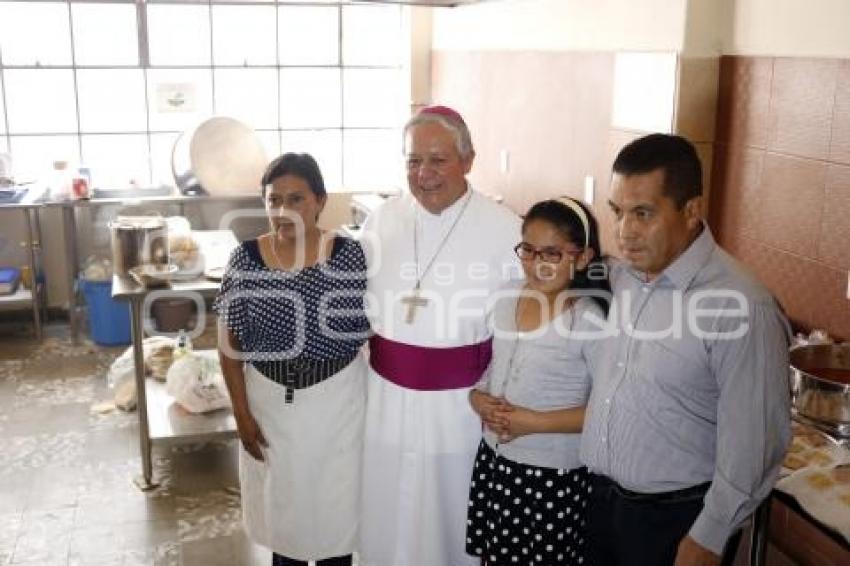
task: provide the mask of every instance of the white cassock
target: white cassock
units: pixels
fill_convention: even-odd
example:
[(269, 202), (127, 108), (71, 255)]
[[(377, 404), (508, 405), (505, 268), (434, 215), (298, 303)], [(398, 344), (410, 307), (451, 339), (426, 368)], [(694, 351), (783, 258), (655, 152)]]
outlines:
[[(374, 359), (369, 371), (364, 455), (360, 560), (363, 566), (449, 566), (478, 565), (481, 561), (464, 553), (468, 492), (474, 457), (481, 437), (481, 423), (467, 400), (471, 384), (455, 388), (410, 388), (377, 373)], [(521, 240), (520, 219), (508, 209), (471, 189), (438, 216), (428, 212), (409, 194), (390, 200), (369, 216), (362, 238), (370, 265), (368, 303), (375, 333), (397, 344), (447, 349), (486, 342), (491, 335), (488, 304), (494, 291), (522, 272), (512, 248)], [(408, 308), (400, 299), (410, 296), (417, 280), (413, 229), (417, 229), (419, 273), (438, 255), (421, 281), (421, 295), (429, 303), (416, 309), (414, 322), (407, 322)], [(439, 383), (440, 376), (423, 371), (419, 361), (410, 371), (429, 382)], [(456, 225), (443, 246), (439, 247), (457, 219)]]

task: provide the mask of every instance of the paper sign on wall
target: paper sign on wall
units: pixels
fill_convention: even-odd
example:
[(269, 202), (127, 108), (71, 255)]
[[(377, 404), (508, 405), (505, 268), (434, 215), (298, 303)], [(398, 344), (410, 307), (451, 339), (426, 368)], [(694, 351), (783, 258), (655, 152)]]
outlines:
[(157, 111), (161, 113), (193, 113), (196, 109), (196, 88), (194, 83), (159, 83), (156, 88), (157, 96)]

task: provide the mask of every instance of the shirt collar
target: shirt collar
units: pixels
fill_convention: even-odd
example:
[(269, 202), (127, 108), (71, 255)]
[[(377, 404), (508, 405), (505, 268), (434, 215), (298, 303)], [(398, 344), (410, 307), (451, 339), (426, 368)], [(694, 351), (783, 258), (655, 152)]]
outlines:
[(463, 207), (466, 200), (472, 198), (474, 192), (471, 184), (467, 181), (466, 191), (453, 203), (439, 213), (436, 214), (432, 213), (422, 206), (416, 198), (410, 192), (410, 196), (414, 209), (418, 210), (420, 216), (424, 218), (431, 218), (444, 220), (453, 218)]
[[(683, 290), (687, 289), (697, 274), (707, 262), (717, 246), (710, 229), (706, 223), (702, 221), (702, 230), (698, 237), (656, 278), (655, 283), (667, 282), (676, 288)], [(641, 280), (645, 280), (645, 274), (628, 268), (629, 272), (635, 277)]]

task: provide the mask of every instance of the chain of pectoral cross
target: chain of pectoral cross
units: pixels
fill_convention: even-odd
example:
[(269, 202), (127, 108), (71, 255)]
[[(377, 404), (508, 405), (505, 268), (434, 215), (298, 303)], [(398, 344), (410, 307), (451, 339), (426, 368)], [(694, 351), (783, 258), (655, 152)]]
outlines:
[(417, 222), (414, 221), (413, 231), (414, 249), (414, 259), (417, 271), (417, 279), (411, 294), (401, 299), (402, 304), (407, 305), (407, 311), (405, 319), (406, 323), (410, 324), (414, 322), (417, 308), (427, 306), (429, 300), (420, 296), (421, 288), (421, 283), (445, 245), (464, 214), (467, 207), (472, 197), (472, 193), (471, 189), (467, 189), (469, 193), (459, 213), (446, 234), (442, 239), (433, 255), (421, 273), (419, 270), (419, 253), (417, 229)]

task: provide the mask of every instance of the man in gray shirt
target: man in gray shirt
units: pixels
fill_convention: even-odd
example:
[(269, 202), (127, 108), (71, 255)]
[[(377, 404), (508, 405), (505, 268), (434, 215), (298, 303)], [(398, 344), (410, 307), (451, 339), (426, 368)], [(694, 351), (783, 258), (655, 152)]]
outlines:
[(607, 336), (598, 342), (591, 364), (593, 383), (582, 436), (580, 458), (593, 474), (588, 526), (591, 565), (666, 565), (717, 564), (728, 539), (769, 493), (775, 481), (790, 437), (787, 322), (772, 295), (716, 244), (702, 217), (702, 179), (700, 163), (693, 146), (682, 137), (654, 133), (623, 147), (614, 164), (610, 206), (617, 218), (616, 238), (623, 260), (613, 262), (610, 273), (613, 296)]

